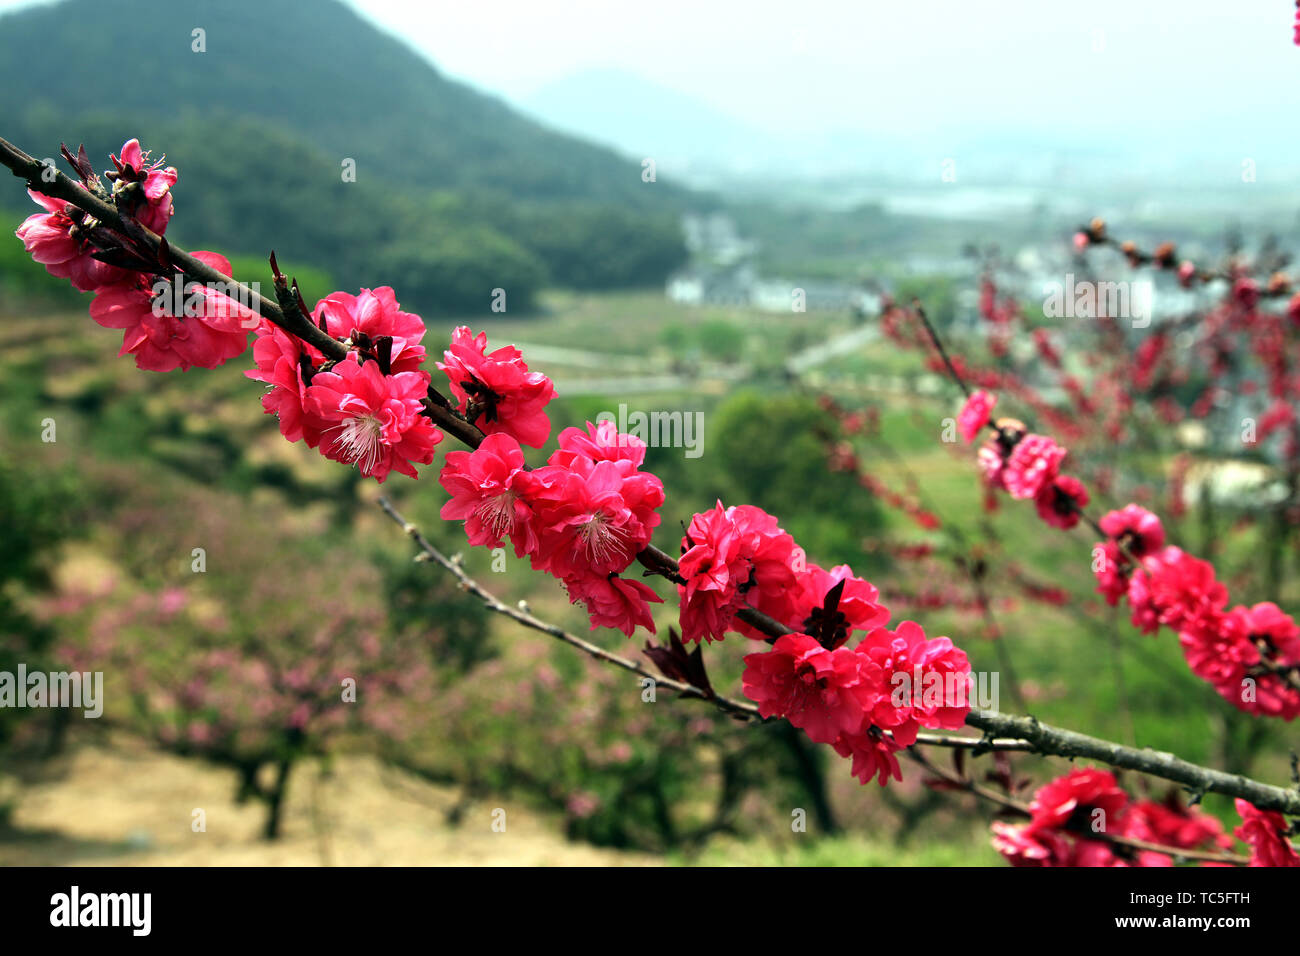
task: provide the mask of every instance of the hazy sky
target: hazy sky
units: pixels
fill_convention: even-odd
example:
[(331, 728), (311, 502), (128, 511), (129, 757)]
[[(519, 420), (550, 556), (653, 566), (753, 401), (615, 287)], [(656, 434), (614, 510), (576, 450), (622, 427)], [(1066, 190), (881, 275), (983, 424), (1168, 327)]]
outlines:
[(1300, 102), (1300, 48), (1290, 42), (1294, 0), (981, 0), (784, 0), (649, 0), (643, 3), (585, 0), (553, 2), (350, 0), (368, 18), (414, 43), (445, 71), (485, 88), (518, 99), (550, 79), (585, 68), (617, 66), (699, 97), (742, 118), (772, 128), (923, 130), (931, 123), (1098, 130), (1120, 138), (1155, 124), (1167, 128), (1194, 125), (1197, 114), (1213, 116), (1226, 137), (1251, 137), (1267, 118), (1294, 128)]
[[(548, 81), (585, 69), (617, 67), (691, 94), (743, 120), (780, 132), (852, 130), (906, 135), (940, 127), (1050, 130), (1071, 135), (1152, 141), (1161, 132), (1203, 128), (1207, 117), (1232, 150), (1250, 150), (1254, 138), (1291, 136), (1300, 109), (1300, 48), (1291, 43), (1292, 0), (839, 0), (427, 0), (347, 0), (366, 17), (415, 46), (447, 73), (517, 101)], [(30, 5), (29, 0), (0, 0), (0, 10)]]

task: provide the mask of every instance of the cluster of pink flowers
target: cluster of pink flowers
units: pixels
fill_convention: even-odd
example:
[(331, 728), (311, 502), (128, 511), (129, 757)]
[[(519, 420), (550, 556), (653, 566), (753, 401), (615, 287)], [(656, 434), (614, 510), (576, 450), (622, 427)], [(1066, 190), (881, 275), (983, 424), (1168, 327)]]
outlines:
[(1210, 851), (1231, 849), (1232, 842), (1214, 817), (1179, 803), (1174, 795), (1164, 802), (1145, 800), (1131, 802), (1109, 771), (1078, 768), (1038, 789), (1029, 807), (1031, 818), (1028, 824), (992, 823), (993, 845), (1013, 866), (1140, 867), (1166, 867), (1174, 865), (1170, 855), (1111, 842), (1107, 837), (1123, 837), (1176, 849)]
[(678, 586), (681, 607), (680, 622), (684, 641), (721, 640), (730, 629), (757, 639), (767, 636), (735, 617), (742, 608), (753, 608), (797, 632), (816, 628), (828, 593), (842, 583), (835, 620), (823, 622), (847, 634), (855, 630), (867, 631), (888, 621), (888, 610), (878, 603), (879, 591), (867, 581), (853, 576), (847, 564), (827, 571), (807, 561), (803, 551), (773, 517), (755, 506), (743, 505), (726, 508), (718, 501), (713, 510), (694, 515), (682, 540), (679, 568), (685, 582)]
[(178, 175), (175, 167), (162, 167), (162, 161), (153, 162), (136, 138), (123, 145), (121, 157), (109, 155), (116, 169), (107, 176), (114, 181), (113, 193), (115, 198), (121, 193), (127, 193), (134, 208), (132, 213), (142, 225), (161, 235), (175, 211), (170, 191), (177, 181)]
[(1161, 522), (1154, 514), (1134, 504), (1130, 504), (1123, 509), (1107, 513), (1098, 524), (1109, 538), (1099, 547), (1095, 569), (1099, 591), (1112, 607), (1137, 581), (1137, 587), (1146, 592), (1149, 579), (1140, 569), (1135, 573), (1128, 556), (1139, 559), (1157, 554), (1162, 548), (1165, 538)]
[[(1228, 594), (1211, 564), (1166, 543), (1160, 518), (1134, 503), (1105, 515), (1098, 524), (1108, 539), (1095, 547), (1093, 568), (1101, 595), (1114, 607), (1122, 597), (1128, 601), (1133, 625), (1148, 635), (1165, 625), (1177, 633), (1190, 668), (1236, 706), (1252, 714), (1292, 719), (1300, 713), (1300, 626), (1272, 603), (1227, 608)], [(979, 464), (988, 488), (1008, 491), (1014, 498), (1033, 499), (1039, 516), (1050, 525), (1065, 529), (1075, 526), (1090, 497), (1080, 481), (1058, 471), (1067, 451), (1048, 437), (1031, 434), (1017, 421), (1001, 418), (994, 427), (995, 434), (979, 449)], [(958, 419), (967, 441), (988, 424), (995, 398), (980, 390), (969, 397)]]
[(361, 474), (383, 482), (392, 470), (415, 478), (415, 464), (430, 464), (443, 434), (423, 412), (431, 376), (418, 368), (426, 356), (421, 341), (426, 328), (418, 315), (402, 311), (390, 287), (362, 290), (358, 296), (335, 292), (318, 303), (312, 315), (324, 332), (350, 346), (346, 359), (331, 362), (310, 345), (264, 321), (253, 349), (256, 368), (244, 374), (271, 387), (261, 400), (265, 412), (278, 415), (281, 432), (289, 441), (302, 441), (332, 460), (356, 465)]
[[(1033, 500), (1040, 518), (1054, 527), (1069, 529), (1078, 523), (1080, 513), (1089, 501), (1088, 492), (1077, 478), (1059, 473), (1068, 451), (1049, 437), (1028, 432), (1020, 421), (1003, 418), (993, 424), (994, 433), (978, 450), (978, 463), (989, 491), (1005, 491), (1014, 498)], [(990, 425), (990, 415), (997, 401), (995, 396), (982, 389), (971, 394), (959, 414), (958, 426), (966, 442), (970, 443), (979, 432)]]
[(854, 647), (802, 633), (787, 634), (777, 639), (769, 651), (746, 655), (742, 690), (766, 718), (781, 717), (803, 730), (813, 742), (829, 744), (843, 757), (852, 758), (851, 772), (863, 785), (877, 777), (882, 787), (890, 777), (901, 779), (896, 751), (915, 743), (920, 727), (955, 729), (961, 727), (969, 710), (970, 672), (967, 656), (946, 637), (928, 639), (919, 624), (905, 620), (894, 630), (875, 628)]
[(613, 422), (603, 421), (581, 429), (567, 428), (558, 435), (559, 447), (541, 468), (527, 470), (519, 440), (505, 429), (494, 432), (474, 451), (449, 453), (439, 481), (452, 497), (440, 512), (445, 519), (463, 520), (471, 544), (498, 548), (508, 537), (518, 557), (528, 556), (534, 567), (562, 580), (572, 602), (584, 604), (593, 627), (615, 627), (630, 636), (637, 626), (656, 630), (647, 603), (661, 601), (654, 591), (639, 581), (619, 577), (650, 542), (664, 498), (663, 484), (652, 474), (641, 470), (647, 446), (638, 438), (618, 432)]
[(1133, 503), (1120, 510), (1108, 513), (1099, 522), (1108, 539), (1096, 547), (1094, 567), (1099, 591), (1111, 606), (1126, 598), (1134, 625), (1144, 633), (1155, 633), (1162, 625), (1176, 632), (1189, 667), (1239, 709), (1257, 715), (1292, 719), (1300, 714), (1300, 690), (1289, 677), (1300, 672), (1300, 625), (1271, 602), (1228, 608), (1228, 590), (1216, 577), (1214, 566), (1176, 547), (1166, 546), (1163, 528), (1157, 516)]
[[(755, 609), (793, 631), (776, 639), (769, 651), (746, 655), (742, 689), (764, 717), (784, 717), (816, 742), (833, 746), (841, 756), (852, 758), (852, 773), (864, 784), (873, 779), (901, 778), (895, 752), (914, 743), (920, 727), (960, 728), (969, 710), (970, 669), (966, 655), (945, 637), (928, 640), (919, 624), (903, 621), (894, 632), (884, 628), (891, 615), (879, 601), (878, 589), (843, 565), (827, 570), (807, 561), (803, 551), (771, 515), (752, 505), (725, 507), (719, 501), (712, 510), (694, 515), (681, 544), (680, 622), (684, 641), (721, 641), (729, 631), (762, 641), (767, 636), (738, 617), (742, 610)], [(855, 630), (866, 634), (852, 649), (846, 644)]]
[[(130, 252), (130, 242), (101, 224), (92, 224), (77, 206), (29, 190), (30, 196), (47, 211), (30, 217), (16, 231), (28, 253), (53, 276), (68, 279), (76, 289), (95, 293), (89, 314), (100, 326), (124, 331), (121, 355), (131, 354), (139, 368), (154, 371), (217, 366), (246, 351), (248, 336), (261, 319), (246, 306), (211, 288), (174, 290), (175, 274)], [(121, 156), (110, 156), (115, 168), (105, 175), (113, 183), (111, 193), (87, 167), (78, 164), (82, 187), (113, 203), (143, 226), (162, 236), (174, 212), (171, 190), (177, 180), (177, 170), (152, 159), (134, 138), (122, 147)], [(228, 276), (231, 272), (229, 261), (213, 252), (196, 252), (193, 256)], [(113, 262), (91, 242), (91, 231), (117, 253)]]
[[(97, 288), (89, 309), (90, 317), (102, 327), (123, 330), (123, 343), (119, 355), (131, 354), (140, 369), (163, 372), (194, 367), (214, 368), (246, 352), (249, 332), (262, 322), (260, 316), (235, 299), (207, 286), (194, 286), (176, 296), (174, 284), (165, 287), (169, 290), (160, 296), (154, 289), (163, 276), (134, 272), (112, 284)], [(232, 271), (229, 261), (219, 254), (199, 251), (193, 256), (229, 277)]]
[(540, 448), (549, 438), (551, 425), (544, 408), (555, 395), (553, 384), (544, 374), (529, 371), (519, 351), (511, 346), (502, 347), (489, 354), (486, 350), (486, 335), (481, 333), (476, 338), (467, 327), (458, 327), (453, 334), (451, 346), (444, 354), (445, 361), (436, 364), (448, 377), (450, 389), (459, 402), (458, 410), (486, 434), (505, 433), (524, 445)]
[[(400, 310), (392, 288), (364, 289), (356, 296), (338, 291), (319, 301), (311, 316), (321, 330), (349, 349), (344, 360), (334, 361), (263, 319), (234, 289), (181, 283), (178, 275), (144, 254), (131, 237), (91, 222), (76, 206), (30, 193), (47, 212), (29, 217), (16, 232), (30, 254), (52, 274), (69, 280), (77, 289), (94, 292), (89, 314), (101, 326), (123, 330), (122, 354), (132, 354), (139, 368), (157, 371), (218, 366), (246, 351), (250, 332), (256, 332), (253, 369), (245, 374), (270, 386), (262, 401), (266, 412), (278, 415), (281, 433), (382, 482), (394, 470), (415, 477), (417, 464), (430, 464), (442, 435), (424, 412), (431, 376), (423, 370), (425, 325), (418, 315)], [(529, 372), (512, 349), (483, 356), (484, 336), (475, 339), (459, 328), (447, 362), (457, 396), (472, 392), (487, 431), (511, 430), (524, 441), (545, 440), (550, 426), (541, 408), (555, 392), (545, 376)], [(91, 172), (83, 154), (72, 160), (86, 190), (113, 204), (140, 225), (162, 236), (175, 210), (171, 193), (178, 172), (152, 159), (133, 138), (112, 158), (111, 191)], [(230, 262), (216, 253), (196, 252), (194, 258), (230, 277)]]

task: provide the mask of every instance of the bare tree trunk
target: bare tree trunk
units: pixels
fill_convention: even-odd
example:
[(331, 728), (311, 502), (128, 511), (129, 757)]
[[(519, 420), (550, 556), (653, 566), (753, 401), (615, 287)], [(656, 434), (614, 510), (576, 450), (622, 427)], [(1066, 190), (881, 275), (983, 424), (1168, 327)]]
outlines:
[(281, 828), (283, 804), (287, 791), (288, 781), (292, 767), (292, 761), (287, 757), (281, 759), (277, 767), (276, 778), (270, 790), (263, 795), (267, 805), (267, 817), (265, 823), (263, 835), (265, 840), (272, 841), (279, 837)]
[(822, 832), (826, 834), (834, 834), (841, 831), (830, 803), (826, 788), (824, 772), (819, 752), (815, 752), (800, 730), (787, 723), (782, 723), (779, 730), (795, 762), (799, 780), (811, 801), (814, 815)]

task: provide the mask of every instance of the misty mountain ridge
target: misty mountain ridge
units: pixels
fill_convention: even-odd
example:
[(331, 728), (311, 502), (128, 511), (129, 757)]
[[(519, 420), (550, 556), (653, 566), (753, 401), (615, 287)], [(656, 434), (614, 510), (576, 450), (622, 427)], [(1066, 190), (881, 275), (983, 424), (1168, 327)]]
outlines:
[[(1193, 185), (1228, 187), (1240, 182), (1240, 157), (1198, 126), (1177, 127), (1178, 149), (1168, 147), (1177, 121), (1165, 118), (1158, 129), (1150, 124), (1155, 117), (1129, 118), (1119, 109), (1113, 123), (1098, 126), (1097, 116), (1052, 118), (1032, 115), (1014, 129), (987, 123), (977, 117), (941, 126), (919, 121), (914, 132), (875, 127), (871, 97), (889, 95), (889, 90), (865, 91), (861, 115), (845, 115), (842, 124), (814, 129), (801, 117), (774, 113), (759, 124), (710, 101), (622, 69), (577, 70), (516, 99), (521, 108), (547, 124), (617, 150), (629, 158), (653, 157), (696, 187), (754, 195), (756, 189), (778, 189), (784, 183), (803, 199), (814, 195), (819, 182), (827, 194), (818, 204), (845, 205), (837, 194), (847, 183), (853, 194), (893, 186), (939, 185), (943, 160), (954, 159), (959, 183), (1001, 188), (1100, 188), (1117, 184), (1161, 191)], [(1262, 142), (1252, 136), (1247, 153), (1260, 157), (1260, 184), (1283, 189), (1299, 171), (1288, 133)]]

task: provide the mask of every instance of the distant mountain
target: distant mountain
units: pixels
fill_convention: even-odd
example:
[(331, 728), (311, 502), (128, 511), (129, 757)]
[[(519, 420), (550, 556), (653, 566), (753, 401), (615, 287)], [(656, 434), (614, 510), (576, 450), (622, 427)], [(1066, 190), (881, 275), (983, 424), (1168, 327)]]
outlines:
[[(669, 182), (642, 183), (640, 163), (545, 127), (497, 100), (450, 79), (398, 40), (379, 31), (336, 0), (222, 0), (220, 4), (147, 0), (68, 0), (0, 16), (0, 134), (41, 155), (55, 155), (60, 140), (85, 142), (98, 166), (131, 134), (179, 167), (177, 236), (232, 251), (264, 254), (268, 246), (295, 247), (299, 260), (323, 266), (353, 285), (404, 276), (426, 304), (452, 308), (485, 307), (493, 287), (515, 284), (520, 306), (544, 282), (610, 285), (659, 282), (684, 254), (675, 218), (690, 196)], [(601, 261), (576, 262), (593, 229), (617, 220), (627, 241)], [(343, 182), (342, 163), (355, 160), (356, 182)], [(557, 248), (557, 231), (578, 248)], [(204, 52), (195, 52), (195, 30), (201, 28)]]
[(548, 83), (519, 102), (525, 110), (553, 127), (614, 147), (631, 158), (655, 157), (672, 163), (715, 166), (757, 164), (776, 146), (772, 135), (725, 113), (701, 100), (632, 73), (616, 69), (594, 69), (577, 72)]
[[(812, 183), (832, 177), (854, 176), (917, 179), (929, 174), (919, 172), (924, 164), (935, 165), (934, 155), (945, 155), (910, 142), (886, 142), (872, 128), (806, 129), (802, 117), (774, 114), (767, 127), (751, 124), (707, 102), (634, 73), (615, 68), (578, 71), (548, 83), (518, 101), (522, 109), (551, 126), (612, 147), (633, 159), (655, 158), (659, 166), (698, 186), (725, 191), (757, 185), (761, 191), (778, 184)], [(846, 125), (855, 117), (845, 116)]]
[[(0, 18), (0, 83), (7, 92), (2, 113), (7, 118), (22, 101), (50, 104), (71, 113), (103, 108), (130, 114), (174, 114), (180, 107), (258, 117), (298, 134), (330, 156), (356, 158), (360, 173), (418, 181), (431, 188), (487, 187), (519, 196), (605, 198), (644, 202), (638, 165), (524, 118), (501, 101), (448, 78), (397, 38), (384, 34), (336, 0), (223, 0), (219, 3), (145, 0), (66, 0), (62, 3), (22, 10)], [(206, 53), (192, 52), (192, 29), (204, 29)]]

